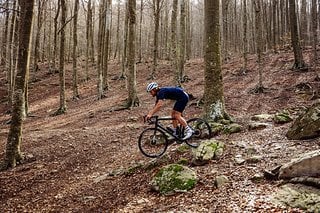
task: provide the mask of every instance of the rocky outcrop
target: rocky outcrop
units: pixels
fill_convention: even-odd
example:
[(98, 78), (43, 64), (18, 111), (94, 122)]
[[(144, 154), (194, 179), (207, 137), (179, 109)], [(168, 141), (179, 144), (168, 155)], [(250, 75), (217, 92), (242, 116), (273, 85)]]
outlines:
[(273, 197), (273, 201), (278, 204), (285, 205), (295, 208), (299, 208), (300, 209), (305, 211), (303, 212), (320, 212), (320, 190), (315, 188), (298, 184), (292, 185), (294, 184), (287, 184), (282, 186), (281, 186), (279, 190), (277, 192)]
[(316, 177), (320, 176), (320, 150), (317, 150), (304, 154), (298, 158), (292, 160), (288, 163), (282, 165), (279, 171), (279, 178), (282, 179), (286, 179), (290, 178), (307, 176), (310, 177)]
[(315, 138), (320, 136), (320, 102), (315, 104), (311, 107), (303, 114), (297, 118), (291, 127), (288, 131), (286, 135), (288, 139), (299, 140)]

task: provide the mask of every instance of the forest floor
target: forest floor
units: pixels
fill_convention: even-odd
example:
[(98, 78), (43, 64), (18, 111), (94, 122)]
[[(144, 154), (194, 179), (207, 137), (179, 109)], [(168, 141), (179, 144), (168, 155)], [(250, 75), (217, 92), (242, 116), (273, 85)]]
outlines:
[[(30, 115), (25, 121), (23, 127), (23, 141), (20, 148), (27, 157), (27, 161), (13, 169), (0, 173), (0, 208), (2, 212), (272, 212), (299, 212), (299, 210), (277, 205), (272, 202), (272, 196), (279, 187), (279, 182), (263, 180), (256, 182), (251, 179), (255, 175), (289, 161), (298, 155), (320, 147), (320, 139), (301, 141), (290, 141), (284, 136), (291, 123), (279, 125), (270, 122), (264, 130), (250, 130), (246, 127), (253, 115), (265, 113), (273, 114), (286, 109), (291, 111), (295, 117), (299, 110), (309, 106), (313, 103), (311, 90), (320, 90), (319, 81), (315, 78), (320, 72), (319, 67), (309, 69), (307, 73), (290, 70), (293, 64), (293, 54), (289, 52), (281, 52), (277, 54), (271, 53), (264, 55), (262, 68), (263, 84), (266, 89), (264, 93), (256, 94), (249, 92), (256, 87), (258, 80), (258, 67), (254, 56), (249, 57), (248, 72), (241, 71), (242, 62), (240, 58), (230, 60), (223, 65), (223, 75), (226, 110), (236, 121), (244, 126), (244, 131), (235, 134), (214, 136), (216, 139), (224, 142), (226, 147), (222, 158), (202, 166), (191, 166), (196, 172), (199, 179), (195, 188), (188, 192), (168, 196), (160, 195), (150, 189), (150, 181), (156, 172), (165, 164), (176, 162), (181, 158), (191, 159), (191, 152), (181, 153), (176, 150), (180, 145), (172, 144), (167, 152), (167, 161), (151, 168), (140, 168), (136, 165), (145, 165), (152, 161), (140, 153), (137, 144), (139, 135), (148, 125), (143, 123), (142, 118), (154, 104), (154, 100), (145, 90), (151, 68), (151, 62), (137, 63), (137, 88), (141, 106), (128, 110), (115, 111), (119, 106), (125, 103), (127, 96), (124, 80), (115, 80), (120, 74), (120, 64), (110, 62), (109, 81), (110, 86), (105, 98), (97, 100), (96, 78), (93, 67), (90, 74), (92, 79), (87, 82), (81, 81), (79, 86), (80, 100), (73, 100), (71, 87), (72, 71), (71, 65), (66, 66), (67, 84), (67, 113), (59, 116), (50, 116), (59, 108), (59, 73), (50, 74), (47, 65), (41, 65), (39, 71), (31, 76), (29, 96)], [(185, 117), (190, 118), (201, 115), (202, 109), (195, 104), (202, 96), (204, 85), (204, 60), (195, 59), (187, 62), (185, 66), (186, 73), (191, 79), (183, 85), (187, 91), (195, 96), (186, 109)], [(7, 85), (3, 68), (0, 68), (0, 159), (3, 160), (10, 119), (5, 99)], [(160, 61), (155, 80), (161, 85), (172, 85), (174, 73), (168, 61)], [(236, 155), (245, 155), (244, 146), (252, 146), (263, 158), (259, 163), (238, 165), (233, 161)], [(215, 187), (214, 180), (217, 175), (226, 175), (231, 182), (219, 188)], [(173, 103), (169, 101), (159, 115), (169, 115)], [(309, 52), (305, 51), (305, 61), (309, 63)], [(80, 80), (85, 74), (80, 73)]]

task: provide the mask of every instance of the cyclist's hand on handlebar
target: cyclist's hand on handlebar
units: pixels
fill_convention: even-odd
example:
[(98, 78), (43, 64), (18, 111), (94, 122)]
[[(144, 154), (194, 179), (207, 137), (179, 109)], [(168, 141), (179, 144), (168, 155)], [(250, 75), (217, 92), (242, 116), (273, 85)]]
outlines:
[(149, 114), (145, 116), (145, 121), (150, 121), (152, 116), (152, 115)]
[(151, 117), (147, 115), (144, 115), (143, 118), (144, 123), (150, 121), (151, 119)]

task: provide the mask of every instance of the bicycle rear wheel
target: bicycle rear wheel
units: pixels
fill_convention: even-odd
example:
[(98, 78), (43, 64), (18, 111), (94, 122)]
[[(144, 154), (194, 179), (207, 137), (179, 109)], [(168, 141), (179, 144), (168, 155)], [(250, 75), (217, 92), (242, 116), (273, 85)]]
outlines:
[(188, 119), (187, 123), (192, 129), (194, 132), (194, 133), (190, 139), (186, 140), (186, 144), (187, 144), (190, 146), (195, 148), (198, 147), (203, 140), (211, 138), (212, 132), (210, 125), (204, 120), (199, 118), (193, 118), (189, 120)]
[(168, 141), (166, 136), (164, 132), (156, 128), (149, 128), (147, 129), (146, 129), (141, 133), (139, 137), (138, 144), (139, 148), (143, 155), (148, 156), (146, 157), (154, 158), (159, 157), (164, 154), (168, 146)]

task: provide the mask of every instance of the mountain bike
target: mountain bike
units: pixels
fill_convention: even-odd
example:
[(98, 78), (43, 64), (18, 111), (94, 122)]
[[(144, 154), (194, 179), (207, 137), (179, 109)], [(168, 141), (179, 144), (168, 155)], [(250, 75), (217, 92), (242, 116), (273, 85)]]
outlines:
[(187, 124), (191, 127), (193, 131), (193, 135), (189, 139), (183, 140), (184, 134), (184, 127), (180, 125), (178, 127), (178, 133), (174, 135), (174, 130), (168, 126), (167, 127), (161, 122), (166, 121), (174, 120), (170, 117), (166, 117), (152, 116), (147, 122), (150, 124), (154, 124), (154, 127), (150, 127), (143, 130), (139, 137), (138, 142), (139, 148), (143, 155), (152, 158), (156, 158), (162, 156), (166, 151), (168, 147), (171, 143), (171, 141), (175, 142), (179, 144), (185, 143), (191, 147), (195, 148), (198, 147), (202, 140), (210, 138), (212, 134), (211, 126), (204, 120), (200, 118), (193, 118), (187, 121)]

